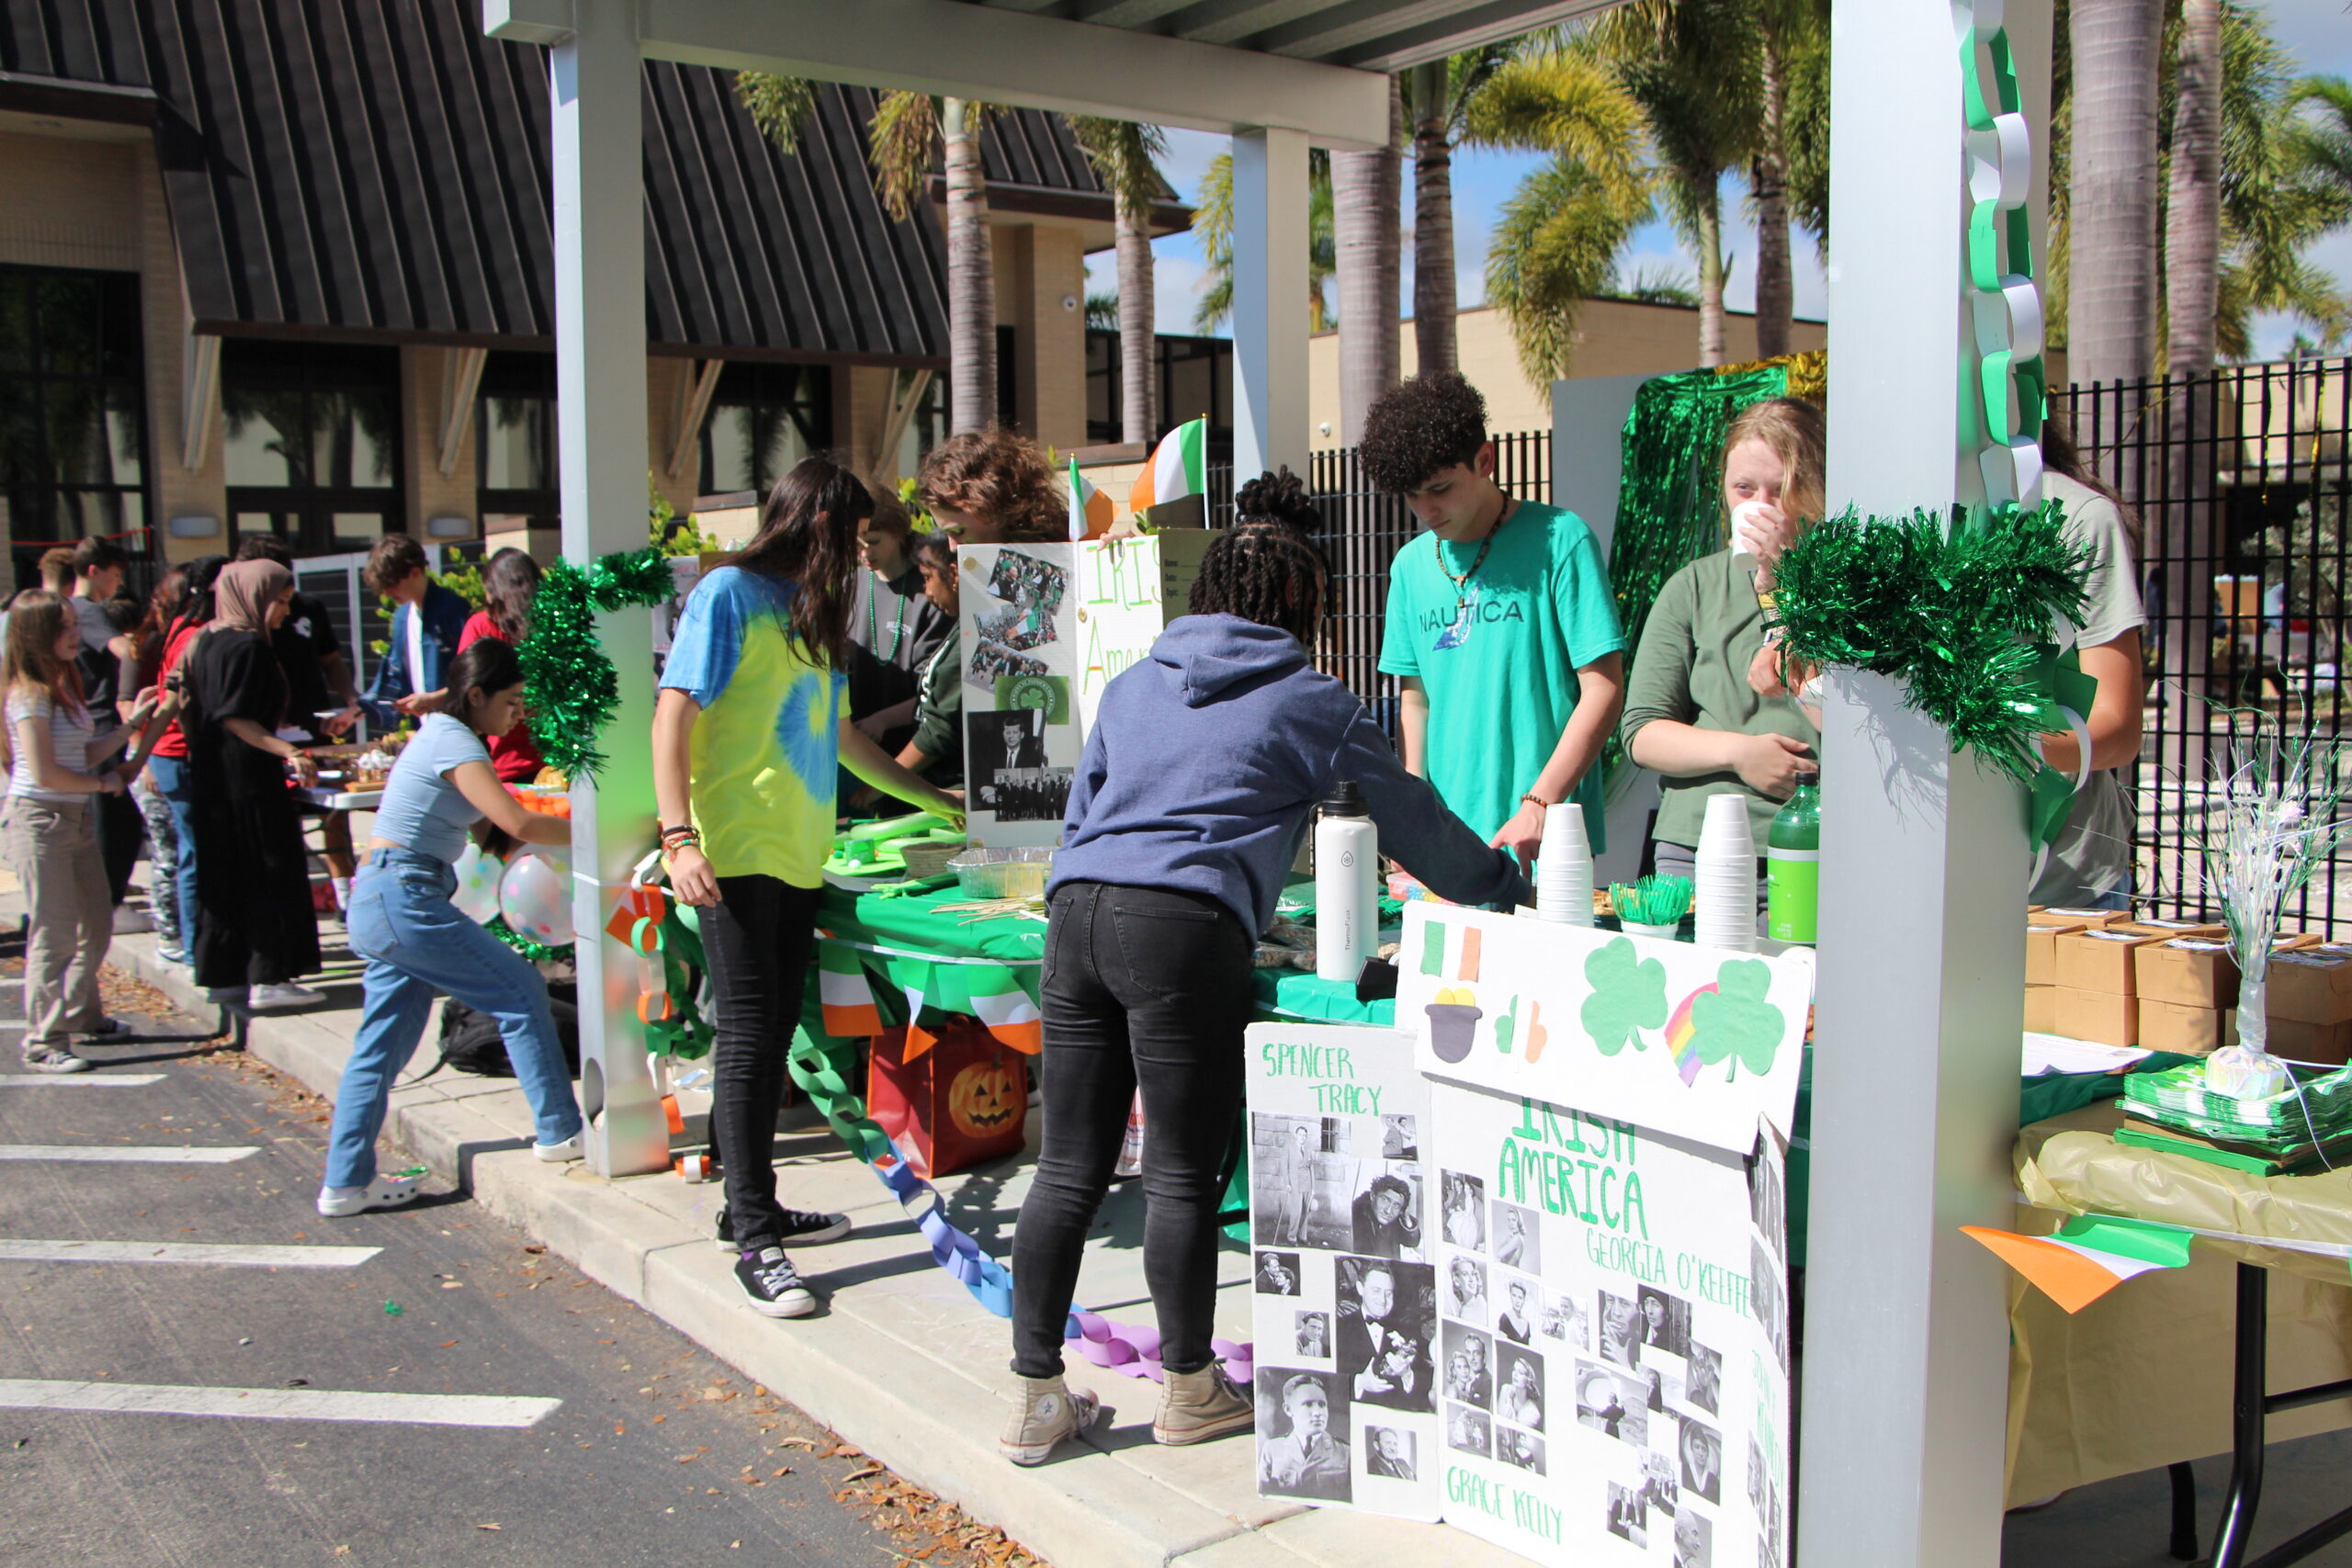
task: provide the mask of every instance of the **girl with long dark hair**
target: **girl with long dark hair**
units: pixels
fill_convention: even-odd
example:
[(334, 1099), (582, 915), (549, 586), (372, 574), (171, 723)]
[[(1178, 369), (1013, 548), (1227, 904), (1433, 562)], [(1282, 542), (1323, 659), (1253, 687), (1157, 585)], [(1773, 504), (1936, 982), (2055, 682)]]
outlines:
[(526, 811), (498, 780), (485, 742), (520, 722), (524, 678), (513, 647), (495, 637), (477, 640), (458, 654), (447, 671), (446, 707), (425, 716), (388, 779), (368, 843), (369, 856), (353, 887), (349, 924), (352, 949), (365, 960), (363, 1018), (338, 1088), (319, 1213), (332, 1218), (402, 1205), (418, 1196), (415, 1179), (379, 1175), (375, 1149), (393, 1081), (416, 1047), (435, 996), (446, 993), (497, 1021), (536, 1122), (534, 1154), (550, 1163), (580, 1158), (581, 1117), (542, 976), (534, 965), (453, 907), (454, 866), (470, 830), (484, 823), (523, 842), (564, 849), (571, 842), (568, 821)]
[[(198, 847), (195, 826), (196, 795), (187, 735), (182, 722), (176, 718), (168, 723), (154, 747), (144, 773), (166, 808), (172, 823), (175, 861), (173, 874), (167, 879), (158, 868), (153, 901), (158, 908), (173, 904), (179, 939), (176, 951), (165, 947), (160, 954), (169, 961), (190, 964), (198, 929)], [(178, 673), (188, 648), (211, 618), (214, 583), (228, 557), (209, 554), (188, 561), (175, 573), (183, 579), (183, 598), (179, 609), (163, 627), (155, 679), (169, 689), (183, 685)]]
[(776, 1318), (807, 1315), (816, 1304), (785, 1252), (786, 1244), (831, 1240), (848, 1232), (847, 1217), (779, 1208), (771, 1156), (790, 1036), (799, 1017), (823, 864), (832, 847), (837, 766), (888, 794), (960, 822), (961, 802), (900, 767), (851, 723), (842, 695), (858, 525), (873, 510), (869, 491), (851, 471), (823, 457), (807, 457), (782, 478), (766, 501), (761, 530), (749, 545), (699, 581), (682, 613), (664, 669), (651, 732), (655, 787), (672, 887), (682, 902), (704, 909), (700, 927), (715, 991), (713, 1145), (726, 1172), (719, 1243), (738, 1253), (737, 1277), (755, 1311)]
[[(493, 553), (482, 570), (486, 606), (468, 618), (457, 644), (460, 653), (483, 637), (495, 637), (518, 649), (529, 635), (531, 608), (541, 577), (540, 566), (526, 551), (509, 547)], [(496, 775), (502, 783), (526, 784), (537, 777), (545, 764), (526, 717), (519, 716), (511, 730), (488, 739), (488, 749)]]
[[(168, 962), (185, 963), (187, 936), (183, 929), (177, 883), (178, 840), (177, 817), (171, 802), (162, 795), (153, 766), (142, 768), (130, 788), (146, 826), (150, 850), (150, 903), (160, 955)], [(151, 594), (143, 620), (132, 635), (134, 659), (126, 668), (126, 691), (136, 694), (162, 685), (166, 635), (181, 614), (187, 597), (186, 568), (175, 567), (164, 573)]]
[(1013, 1364), (1020, 1390), (1000, 1449), (1014, 1463), (1035, 1464), (1094, 1419), (1095, 1398), (1064, 1386), (1062, 1342), (1089, 1227), (1107, 1189), (1138, 1089), (1150, 1134), (1144, 1142), (1145, 1269), (1160, 1329), (1164, 1382), (1152, 1433), (1162, 1444), (1189, 1445), (1250, 1427), (1250, 1397), (1226, 1378), (1211, 1351), (1221, 1174), (1241, 1115), (1253, 956), (1315, 804), (1352, 781), (1380, 828), (1381, 848), (1445, 898), (1513, 908), (1527, 890), (1512, 854), (1487, 844), (1445, 808), (1428, 782), (1409, 775), (1357, 698), (1308, 658), (1328, 596), (1329, 567), (1305, 531), (1312, 513), (1251, 514), (1206, 550), (1185, 615), (1107, 687), (1072, 784), (1048, 895), (1050, 923), (1042, 976), (1045, 1140), (1014, 1238)]

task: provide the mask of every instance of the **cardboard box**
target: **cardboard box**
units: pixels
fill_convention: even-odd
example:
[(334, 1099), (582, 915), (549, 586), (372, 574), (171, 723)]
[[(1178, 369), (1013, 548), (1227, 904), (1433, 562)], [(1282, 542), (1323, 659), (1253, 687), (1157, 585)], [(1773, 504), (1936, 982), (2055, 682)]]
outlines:
[(2352, 1061), (2352, 1021), (2323, 1024), (2315, 1024), (2295, 1020), (2274, 1017), (2268, 1022), (2267, 1048), (2273, 1055), (2295, 1062), (2330, 1066), (2344, 1066)]
[(2055, 1010), (2055, 987), (2048, 984), (2029, 984), (2024, 988), (2023, 1029), (2029, 1032), (2057, 1033)]
[(2149, 999), (2143, 996), (2139, 1001), (2139, 1044), (2151, 1050), (2202, 1056), (2235, 1041), (2235, 1009), (2201, 1007)]
[(2133, 950), (2136, 993), (2144, 1003), (2158, 1002), (2190, 1008), (2211, 1009), (2235, 1006), (2241, 975), (2225, 942), (2208, 937), (2186, 937), (2145, 945)]
[(2099, 928), (2129, 921), (2132, 917), (2128, 911), (2113, 910), (2047, 908), (2033, 913), (2033, 923), (2054, 925), (2074, 929)]
[(2055, 986), (2055, 1034), (2118, 1046), (2132, 1046), (2138, 1043), (2140, 1005), (2137, 997)]
[(2226, 937), (2227, 927), (2218, 922), (2203, 922), (2188, 920), (2150, 918), (2135, 922), (2145, 929), (2165, 931), (2180, 937)]
[(2267, 1012), (2272, 1020), (2289, 1020), (2318, 1026), (2352, 1021), (2352, 950), (2335, 947), (2311, 947), (2275, 954), (2267, 969)]
[(2128, 924), (2107, 928), (2091, 928), (2064, 932), (2054, 938), (2054, 984), (2064, 987), (2120, 995), (2136, 995), (2134, 954), (2140, 948), (2169, 940), (2167, 933), (2150, 931)]
[(2041, 923), (2037, 920), (2030, 922), (2026, 928), (2025, 982), (2029, 987), (2048, 987), (2055, 984), (2055, 941), (2063, 933), (2075, 928)]

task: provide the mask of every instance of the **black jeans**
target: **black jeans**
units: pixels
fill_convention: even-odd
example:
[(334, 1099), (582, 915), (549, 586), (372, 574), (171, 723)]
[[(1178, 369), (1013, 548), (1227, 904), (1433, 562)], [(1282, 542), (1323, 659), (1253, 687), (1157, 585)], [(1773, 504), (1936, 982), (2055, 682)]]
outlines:
[(775, 1194), (773, 1150), (791, 1041), (799, 1021), (813, 943), (819, 889), (797, 887), (766, 874), (718, 876), (721, 901), (701, 912), (700, 931), (713, 983), (713, 1101), (710, 1118), (713, 1150), (722, 1164), (723, 1186), (734, 1242), (747, 1252), (781, 1242), (781, 1218)]
[(1161, 1330), (1163, 1367), (1178, 1373), (1199, 1371), (1211, 1361), (1220, 1179), (1244, 1097), (1244, 1032), (1252, 1016), (1252, 942), (1238, 919), (1214, 897), (1169, 890), (1074, 882), (1055, 892), (1042, 978), (1044, 1139), (1034, 1183), (1020, 1214), (1013, 1246), (1015, 1371), (1031, 1378), (1057, 1375), (1087, 1231), (1106, 1192), (1138, 1086), (1146, 1122), (1142, 1178), (1148, 1205), (1143, 1263)]

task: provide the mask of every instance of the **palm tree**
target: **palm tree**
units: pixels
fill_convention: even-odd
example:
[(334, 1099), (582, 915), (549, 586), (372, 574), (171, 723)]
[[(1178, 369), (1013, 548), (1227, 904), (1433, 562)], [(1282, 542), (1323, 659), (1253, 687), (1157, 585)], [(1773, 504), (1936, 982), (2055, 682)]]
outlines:
[(1451, 168), (1453, 144), (1466, 130), (1470, 102), (1512, 52), (1509, 45), (1496, 44), (1412, 68), (1403, 78), (1406, 116), (1412, 129), (1414, 161), (1414, 321), (1418, 368), (1421, 372), (1458, 369), (1456, 277)]
[(1401, 161), (1399, 150), (1400, 84), (1394, 74), (1389, 79), (1389, 136), (1387, 144), (1373, 152), (1334, 152), (1331, 160), (1337, 270), (1342, 326), (1340, 336), (1342, 445), (1356, 445), (1369, 407), (1399, 381), (1399, 319), (1401, 271)]
[(2162, 0), (2072, 0), (2069, 20), (2072, 125), (2067, 244), (2069, 253), (2068, 342), (2070, 373), (2076, 382), (2138, 380), (2152, 372), (2156, 298), (2157, 72), (2162, 29)]
[[(948, 265), (951, 433), (978, 429), (993, 423), (996, 413), (996, 321), (993, 266), (978, 136), (991, 107), (967, 100), (900, 91), (882, 92), (868, 130), (876, 189), (893, 218), (903, 222), (927, 197), (931, 170), (944, 150), (947, 200), (944, 224)], [(797, 150), (800, 129), (815, 107), (817, 85), (799, 79), (746, 71), (736, 75), (736, 93), (766, 137), (787, 154)]]
[(2166, 374), (2194, 377), (2213, 368), (2222, 224), (2220, 204), (2223, 91), (2222, 0), (2181, 0), (2172, 78), (2173, 102), (2165, 214), (2164, 296), (2167, 324)]
[[(1193, 228), (1204, 255), (1207, 276), (1194, 312), (1194, 330), (1203, 333), (1215, 333), (1231, 313), (1233, 287), (1232, 226), (1234, 219), (1231, 157), (1221, 153), (1206, 168), (1194, 205)], [(1326, 290), (1336, 271), (1336, 244), (1331, 168), (1328, 152), (1318, 148), (1309, 152), (1308, 265), (1309, 331), (1321, 333), (1336, 324)]]
[[(1818, 114), (1822, 123), (1803, 131), (1826, 142), (1826, 93), (1796, 92), (1793, 79), (1817, 65), (1825, 90), (1829, 22), (1826, 0), (1756, 0), (1753, 34), (1758, 120), (1747, 176), (1758, 235), (1755, 318), (1758, 357), (1776, 357), (1791, 351), (1793, 311), (1793, 277), (1791, 249), (1792, 181), (1795, 176), (1792, 115)], [(1821, 175), (1826, 183), (1826, 155), (1821, 160)], [(1826, 235), (1826, 222), (1815, 231)]]
[(1165, 134), (1157, 127), (1091, 117), (1070, 117), (1070, 128), (1099, 179), (1114, 195), (1115, 209), (1115, 250), (1118, 281), (1116, 302), (1121, 347), (1122, 439), (1129, 443), (1150, 443), (1158, 434), (1155, 292), (1150, 209), (1161, 187), (1156, 160), (1166, 152)]

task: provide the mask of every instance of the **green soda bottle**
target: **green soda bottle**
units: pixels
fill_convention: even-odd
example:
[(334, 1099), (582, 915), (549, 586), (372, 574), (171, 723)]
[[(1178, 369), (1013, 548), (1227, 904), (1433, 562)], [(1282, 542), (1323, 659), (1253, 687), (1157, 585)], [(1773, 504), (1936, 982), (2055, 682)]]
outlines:
[(1800, 773), (1794, 793), (1771, 821), (1767, 839), (1768, 933), (1772, 940), (1812, 944), (1816, 939), (1817, 925), (1820, 813), (1817, 773)]

